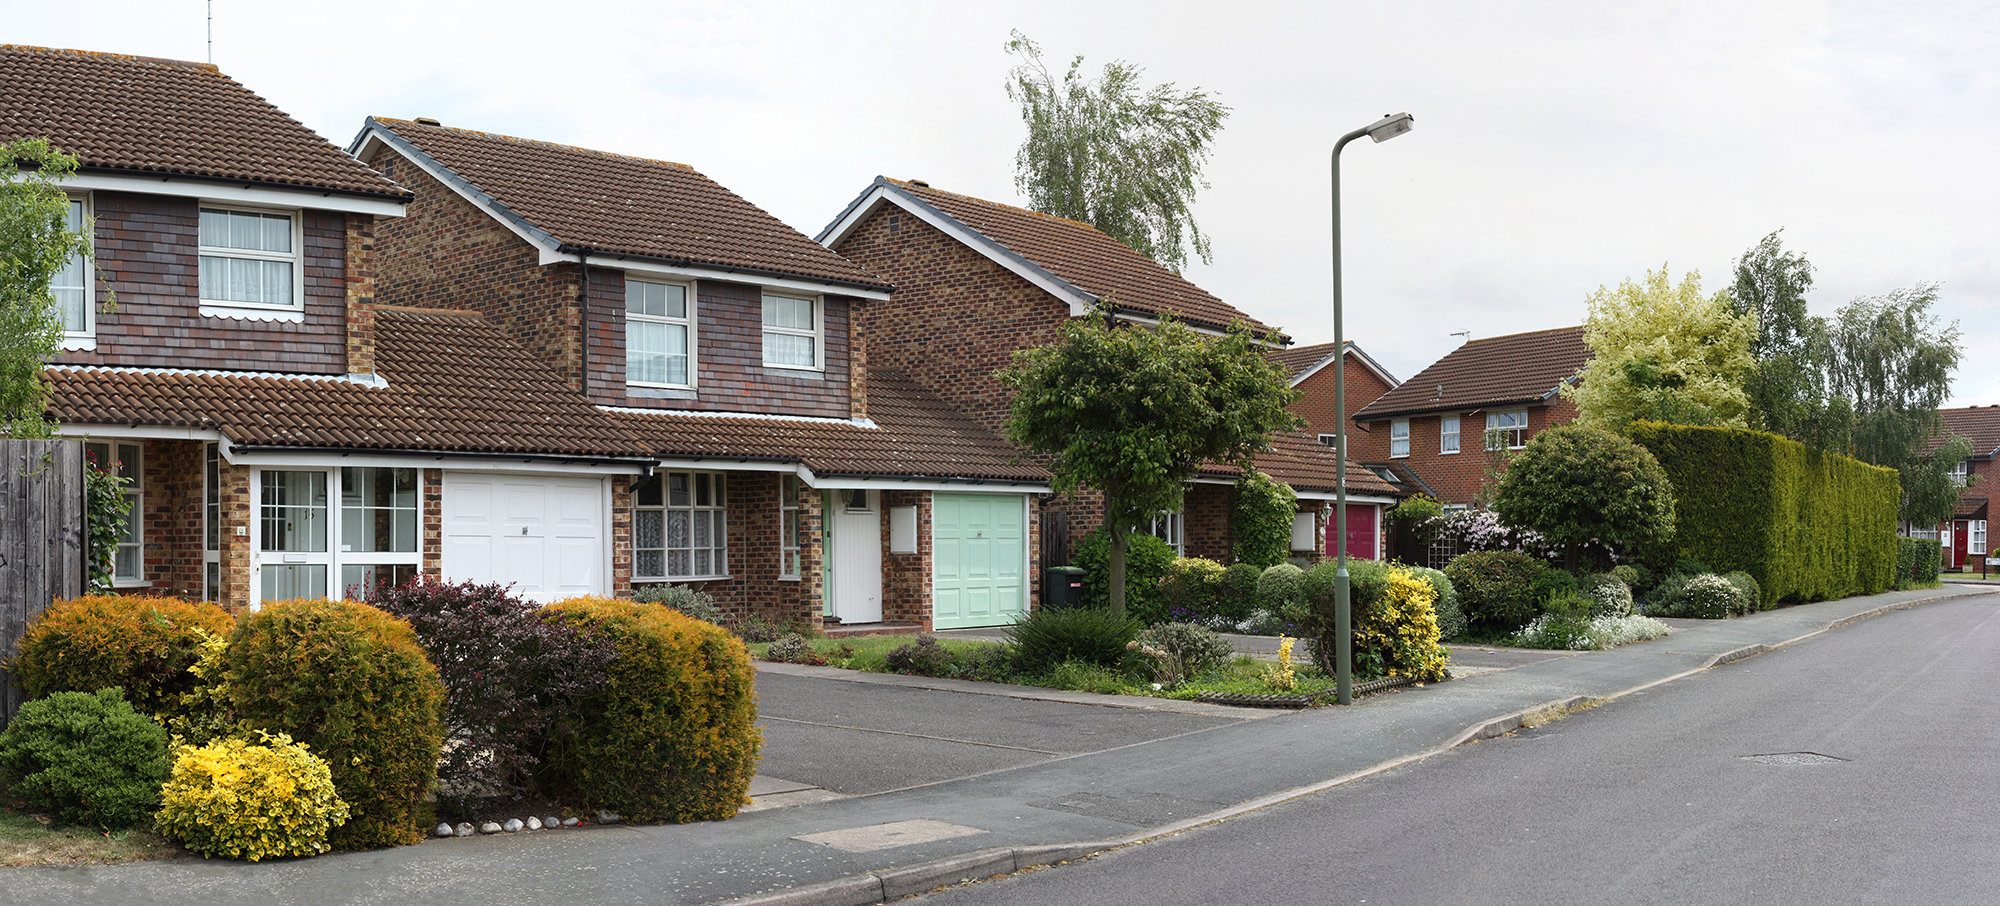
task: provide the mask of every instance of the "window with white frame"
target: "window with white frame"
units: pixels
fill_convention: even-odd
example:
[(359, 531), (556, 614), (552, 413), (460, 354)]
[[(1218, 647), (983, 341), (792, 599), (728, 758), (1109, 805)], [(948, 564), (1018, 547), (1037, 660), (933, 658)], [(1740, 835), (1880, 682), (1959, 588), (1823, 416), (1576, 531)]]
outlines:
[(87, 460), (92, 467), (126, 480), (122, 489), (128, 508), (113, 561), (113, 585), (130, 586), (144, 583), (143, 542), (144, 507), (143, 454), (142, 446), (135, 442), (86, 442), (85, 447)]
[(1970, 465), (1970, 459), (1955, 462), (1950, 471), (1951, 480), (1954, 486), (1965, 487), (1969, 485)]
[(1525, 409), (1516, 411), (1488, 413), (1486, 422), (1485, 445), (1487, 450), (1520, 449), (1526, 445), (1528, 423), (1528, 417)]
[(222, 596), (221, 579), (221, 539), (222, 535), (221, 476), (219, 446), (213, 442), (204, 445), (203, 493), (204, 497), (203, 509), (204, 529), (203, 552), (203, 596), (205, 600), (216, 601)]
[(1338, 435), (1334, 434), (1319, 434), (1317, 437), (1318, 442), (1328, 447), (1337, 448), (1338, 444)]
[(281, 309), (301, 309), (303, 267), (300, 258), (299, 217), (294, 213), (236, 209), (204, 206), (200, 209), (199, 242), (200, 299), (205, 304)]
[(1968, 554), (1983, 556), (1987, 553), (1987, 520), (1972, 520), (1969, 525)]
[(801, 553), (803, 530), (799, 514), (800, 479), (794, 475), (782, 475), (780, 483), (780, 550), (781, 554), (779, 579), (797, 579), (801, 577)]
[(694, 372), (694, 323), (689, 291), (685, 285), (628, 279), (626, 285), (626, 372), (628, 384), (692, 387)]
[[(92, 336), (94, 329), (94, 308), (91, 304), (92, 288), (91, 264), (87, 255), (78, 252), (52, 279), (50, 288), (55, 300), (66, 338), (79, 338)], [(67, 228), (73, 232), (83, 232), (89, 222), (87, 198), (72, 197), (68, 199)]]
[(1184, 555), (1183, 513), (1179, 511), (1171, 511), (1161, 513), (1152, 518), (1141, 530), (1145, 533), (1160, 539), (1173, 549), (1177, 555)]
[(1460, 418), (1455, 415), (1441, 417), (1439, 430), (1440, 442), (1439, 450), (1440, 454), (1455, 454), (1460, 452)]
[(662, 471), (634, 490), (634, 577), (638, 579), (702, 579), (727, 577), (724, 480), (722, 475), (703, 472)]
[(821, 308), (816, 299), (767, 294), (762, 295), (763, 363), (769, 366), (816, 369), (821, 367)]
[(266, 470), (257, 471), (258, 521), (257, 569), (260, 575), (257, 598), (264, 601), (333, 596), (362, 597), (383, 584), (400, 584), (414, 577), (420, 568), (419, 472), (415, 468), (347, 467), (336, 469)]
[(1391, 422), (1390, 433), (1390, 448), (1389, 455), (1393, 458), (1407, 458), (1410, 453), (1410, 422), (1406, 419), (1399, 419)]

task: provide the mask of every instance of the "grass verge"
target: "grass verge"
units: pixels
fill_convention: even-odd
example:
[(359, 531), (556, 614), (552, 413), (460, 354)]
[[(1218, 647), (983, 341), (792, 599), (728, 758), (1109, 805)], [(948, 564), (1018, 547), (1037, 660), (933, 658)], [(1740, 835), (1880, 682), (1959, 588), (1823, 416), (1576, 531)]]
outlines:
[(185, 853), (180, 847), (149, 831), (137, 830), (102, 832), (92, 828), (72, 826), (62, 827), (42, 823), (46, 819), (9, 808), (0, 808), (0, 868), (45, 865), (99, 864), (180, 857)]

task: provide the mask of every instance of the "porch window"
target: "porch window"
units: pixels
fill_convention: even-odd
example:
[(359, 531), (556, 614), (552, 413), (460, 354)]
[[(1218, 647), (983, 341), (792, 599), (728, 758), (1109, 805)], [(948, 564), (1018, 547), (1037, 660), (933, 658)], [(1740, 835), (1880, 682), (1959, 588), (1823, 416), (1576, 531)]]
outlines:
[(203, 207), (200, 212), (199, 237), (199, 290), (203, 305), (288, 309), (300, 309), (301, 281), (299, 222), (296, 214)]
[(1494, 412), (1487, 415), (1485, 440), (1487, 450), (1492, 451), (1503, 449), (1520, 449), (1525, 447), (1528, 430), (1528, 418), (1525, 409), (1511, 412)]
[(1158, 514), (1146, 525), (1140, 528), (1143, 532), (1158, 538), (1174, 549), (1177, 555), (1184, 555), (1183, 513), (1178, 511), (1171, 511)]
[(1390, 435), (1390, 457), (1395, 458), (1405, 458), (1409, 456), (1410, 450), (1410, 422), (1406, 419), (1399, 419), (1391, 422)]
[(799, 514), (800, 481), (796, 475), (782, 475), (780, 486), (780, 546), (781, 554), (779, 579), (797, 579), (801, 577), (801, 553), (803, 532)]
[(86, 458), (92, 467), (126, 480), (122, 491), (128, 506), (113, 563), (113, 584), (120, 586), (144, 584), (143, 541), (144, 508), (143, 451), (139, 443), (90, 442), (85, 444)]
[(341, 488), (340, 529), (340, 591), (360, 598), (376, 588), (397, 586), (415, 577), (418, 568), (419, 486), (417, 469), (379, 468), (341, 468), (340, 473)]
[(727, 573), (724, 479), (721, 474), (673, 471), (660, 473), (635, 489), (634, 520), (634, 574), (637, 579), (689, 579), (724, 578)]
[(330, 559), (328, 548), (330, 512), (326, 471), (262, 470), (260, 477), (260, 601), (274, 601), (303, 597), (314, 598), (325, 596)]
[(763, 344), (763, 361), (766, 366), (817, 369), (821, 367), (821, 311), (817, 300), (766, 294), (762, 298)]
[(399, 584), (416, 576), (420, 565), (420, 478), (416, 468), (346, 467), (335, 469), (295, 470), (261, 470), (258, 474), (258, 601), (334, 595), (360, 598), (383, 584)]
[(1440, 454), (1456, 454), (1460, 452), (1460, 417), (1455, 416), (1445, 416), (1440, 419)]
[(204, 583), (203, 596), (205, 600), (216, 601), (222, 595), (220, 561), (222, 531), (219, 446), (214, 443), (204, 444), (204, 531), (203, 554)]
[(627, 313), (626, 319), (627, 381), (634, 384), (691, 387), (693, 383), (693, 321), (687, 286), (629, 279), (626, 286)]

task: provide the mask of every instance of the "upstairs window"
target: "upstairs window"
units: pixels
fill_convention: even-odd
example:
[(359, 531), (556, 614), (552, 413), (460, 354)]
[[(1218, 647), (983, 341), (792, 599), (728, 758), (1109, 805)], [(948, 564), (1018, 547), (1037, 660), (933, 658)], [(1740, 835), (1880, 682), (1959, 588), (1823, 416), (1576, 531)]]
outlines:
[(1460, 452), (1460, 417), (1455, 416), (1445, 416), (1440, 419), (1440, 454), (1455, 454)]
[(300, 309), (303, 291), (298, 217), (294, 214), (204, 207), (200, 211), (200, 296), (203, 304), (278, 309)]
[(1961, 460), (1954, 464), (1950, 471), (1951, 480), (1954, 486), (1959, 487), (1969, 486), (1970, 460)]
[(763, 342), (763, 363), (768, 366), (811, 369), (821, 369), (821, 351), (822, 345), (820, 307), (816, 299), (765, 294), (762, 298)]
[[(91, 304), (91, 265), (86, 255), (79, 254), (72, 257), (63, 269), (53, 277), (50, 288), (61, 318), (66, 338), (83, 338), (91, 336), (94, 330), (94, 308)], [(83, 232), (88, 224), (87, 203), (84, 199), (73, 197), (68, 200), (67, 227), (73, 232)]]
[(1528, 432), (1528, 418), (1525, 410), (1520, 411), (1488, 413), (1485, 438), (1487, 450), (1520, 449), (1525, 446)]
[(1390, 457), (1395, 458), (1405, 458), (1409, 456), (1410, 450), (1410, 424), (1407, 418), (1391, 421), (1390, 436)]
[(628, 279), (626, 287), (626, 355), (627, 381), (632, 384), (691, 387), (693, 372), (693, 321), (688, 289), (682, 285)]

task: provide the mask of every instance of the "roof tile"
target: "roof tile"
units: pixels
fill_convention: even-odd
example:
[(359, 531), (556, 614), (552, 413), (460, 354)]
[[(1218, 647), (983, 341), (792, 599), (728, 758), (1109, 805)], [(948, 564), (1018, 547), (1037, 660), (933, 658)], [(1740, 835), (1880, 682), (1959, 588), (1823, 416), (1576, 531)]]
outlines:
[(1548, 397), (1561, 383), (1574, 377), (1592, 356), (1580, 325), (1469, 341), (1355, 413), (1354, 421), (1365, 422), (1424, 412), (1466, 410), (1497, 405), (1531, 403)]

